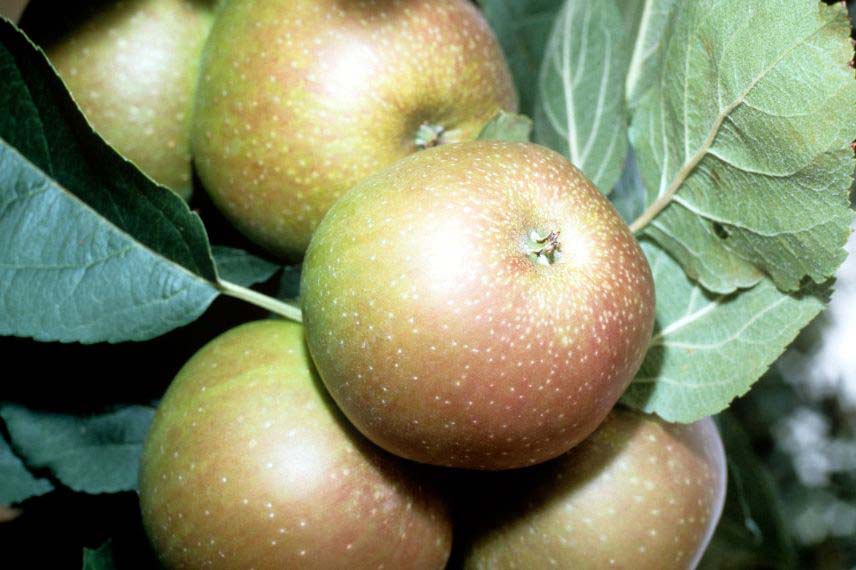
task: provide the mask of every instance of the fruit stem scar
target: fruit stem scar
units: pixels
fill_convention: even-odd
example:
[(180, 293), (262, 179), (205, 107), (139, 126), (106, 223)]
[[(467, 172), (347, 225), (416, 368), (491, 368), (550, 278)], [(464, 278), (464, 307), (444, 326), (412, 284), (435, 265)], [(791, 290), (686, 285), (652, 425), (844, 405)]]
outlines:
[(537, 263), (545, 265), (551, 265), (559, 260), (562, 249), (560, 238), (561, 230), (551, 231), (544, 235), (533, 229), (529, 234), (526, 246), (526, 251), (528, 256)]
[(445, 128), (440, 125), (434, 125), (423, 123), (417, 131), (415, 139), (415, 145), (421, 150), (437, 146), (443, 143), (443, 136), (445, 132)]
[(216, 284), (218, 289), (222, 294), (236, 298), (265, 309), (277, 315), (298, 323), (302, 323), (302, 313), (300, 308), (287, 302), (280, 301), (258, 292), (220, 279)]

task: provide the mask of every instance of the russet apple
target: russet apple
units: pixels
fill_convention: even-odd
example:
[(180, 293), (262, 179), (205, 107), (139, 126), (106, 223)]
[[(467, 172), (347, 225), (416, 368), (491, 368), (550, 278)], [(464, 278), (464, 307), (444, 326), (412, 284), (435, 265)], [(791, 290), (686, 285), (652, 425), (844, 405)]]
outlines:
[(93, 128), (112, 146), (157, 182), (170, 188), (187, 200), (192, 192), (190, 145), (190, 122), (202, 48), (214, 17), (215, 0), (137, 0), (58, 3), (45, 0), (33, 0), (25, 12), (22, 26), (43, 48)]
[(688, 425), (668, 424), (658, 418), (616, 408), (594, 434), (569, 453), (547, 464), (517, 471), (492, 474), (493, 481), (480, 480), (464, 500), (461, 511), (471, 513), (472, 528), (463, 523), (462, 533), (470, 535), (464, 566), (466, 570), (545, 568), (655, 570), (696, 568), (722, 512), (727, 478), (723, 445), (713, 420), (707, 419)]
[(290, 259), (302, 256), (318, 223), (332, 203), (359, 180), (420, 149), (450, 142), (473, 139), (499, 110), (516, 110), (516, 92), (501, 49), (478, 8), (466, 0), (245, 0), (227, 3), (219, 15), (206, 46), (194, 120), (193, 152), (200, 178), (214, 202), (238, 229), (273, 253)]
[(243, 325), (226, 333), (206, 345), (182, 368), (161, 402), (143, 451), (140, 480), (140, 501), (145, 528), (160, 559), (168, 568), (347, 568), (352, 570), (384, 568), (442, 569), (450, 553), (451, 529), (448, 510), (434, 491), (414, 477), (414, 465), (406, 465), (366, 441), (340, 415), (313, 374), (300, 325), (271, 320)]
[(333, 206), (316, 232), (305, 258), (301, 285), (303, 313), (309, 347), (323, 381), (350, 420), (375, 443), (403, 457), (432, 464), (477, 469), (503, 469), (531, 465), (561, 455), (589, 435), (609, 412), (637, 371), (650, 341), (654, 318), (653, 278), (641, 249), (608, 200), (562, 156), (536, 144), (476, 141), (436, 147), (408, 157), (357, 185)]

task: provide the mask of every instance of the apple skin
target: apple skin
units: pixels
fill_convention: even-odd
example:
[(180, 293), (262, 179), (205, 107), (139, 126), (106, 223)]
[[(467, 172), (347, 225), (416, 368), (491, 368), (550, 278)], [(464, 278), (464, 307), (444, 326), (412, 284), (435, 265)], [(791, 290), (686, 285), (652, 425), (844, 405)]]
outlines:
[(48, 0), (33, 0), (24, 16), (23, 27), (43, 48), (93, 128), (111, 145), (157, 182), (173, 190), (187, 200), (193, 192), (190, 147), (190, 127), (193, 101), (202, 49), (213, 20), (215, 2), (211, 0), (136, 0), (97, 2), (94, 7), (76, 2), (60, 9), (71, 13), (58, 18), (56, 3)]
[(341, 417), (312, 371), (301, 325), (272, 320), (246, 324), (223, 334), (201, 349), (180, 371), (161, 402), (143, 451), (140, 480), (141, 509), (147, 534), (165, 566), (172, 568), (343, 568), (352, 569), (401, 568), (438, 569), (444, 566), (451, 548), (451, 522), (446, 504), (428, 487), (413, 477), (414, 468), (372, 446)]
[(493, 481), (480, 480), (465, 502), (467, 511), (479, 512), (471, 527), (464, 522), (462, 532), (470, 535), (470, 545), (464, 556), (466, 570), (526, 568), (548, 568), (653, 570), (695, 568), (707, 546), (721, 514), (726, 490), (726, 464), (723, 446), (715, 424), (709, 418), (690, 425), (669, 424), (655, 417), (616, 408), (592, 436), (566, 455), (546, 464), (514, 472), (493, 474)]
[(0, 0), (0, 15), (7, 18), (14, 23), (17, 23), (29, 0)]
[(358, 181), (418, 149), (417, 136), (423, 124), (445, 129), (438, 143), (473, 139), (499, 110), (516, 110), (517, 98), (511, 75), (495, 37), (476, 6), (465, 0), (246, 0), (228, 3), (218, 17), (205, 50), (194, 120), (193, 153), (199, 175), (212, 200), (241, 232), (279, 257), (295, 259), (302, 255), (317, 224), (334, 201)]
[[(638, 370), (651, 337), (654, 317), (654, 286), (649, 266), (635, 239), (609, 202), (562, 156), (536, 144), (476, 141), (435, 147), (413, 155), (357, 185), (333, 206), (316, 232), (304, 261), (301, 287), (303, 312), (309, 348), (324, 383), (347, 417), (372, 441), (393, 453), (419, 462), (474, 469), (504, 469), (531, 465), (563, 454), (590, 434), (605, 417)], [(547, 246), (536, 241), (557, 231), (561, 250), (552, 256), (533, 253)]]
[(10, 522), (16, 519), (21, 514), (21, 510), (5, 505), (0, 505), (0, 524)]

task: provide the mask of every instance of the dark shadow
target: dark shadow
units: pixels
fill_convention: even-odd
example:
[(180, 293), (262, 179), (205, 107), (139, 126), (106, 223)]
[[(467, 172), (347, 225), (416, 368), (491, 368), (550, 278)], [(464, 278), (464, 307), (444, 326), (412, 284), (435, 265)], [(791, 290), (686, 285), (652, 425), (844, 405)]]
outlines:
[(111, 18), (118, 18), (121, 14), (109, 10), (110, 4), (115, 4), (115, 0), (66, 0), (59, 2), (52, 0), (31, 0), (24, 11), (19, 22), (19, 26), (39, 47), (46, 47), (58, 41), (83, 24), (93, 15), (99, 12)]
[[(37, 45), (45, 46), (61, 39), (64, 35), (77, 28), (95, 14), (100, 12), (103, 16), (115, 18), (120, 16), (124, 13), (110, 13), (109, 9), (111, 5), (117, 4), (117, 0), (64, 0), (60, 1), (52, 0), (31, 0), (20, 18), (19, 26)], [(212, 7), (218, 4), (219, 0), (189, 0), (201, 8)], [(146, 0), (126, 0), (126, 5), (132, 1), (142, 3)]]
[(63, 490), (58, 490), (43, 496), (27, 500), (20, 506), (22, 513), (14, 520), (0, 524), (0, 552), (4, 553), (0, 565), (9, 568), (19, 567), (36, 568), (81, 568), (84, 547), (95, 549), (111, 538), (117, 569), (155, 569), (159, 567), (143, 531), (136, 493), (129, 492), (114, 494), (89, 495)]
[[(144, 342), (130, 342), (115, 344), (100, 343), (92, 345), (37, 342), (28, 338), (0, 337), (0, 351), (7, 371), (0, 387), (0, 401), (12, 401), (44, 410), (75, 413), (95, 412), (120, 403), (147, 403), (160, 398), (178, 371), (197, 350), (218, 335), (242, 323), (267, 317), (267, 312), (235, 299), (220, 296), (197, 321), (157, 338)], [(276, 279), (260, 289), (269, 294), (276, 293)]]
[(718, 237), (723, 240), (727, 240), (730, 236), (729, 230), (722, 224), (718, 222), (714, 222), (712, 225), (714, 233)]

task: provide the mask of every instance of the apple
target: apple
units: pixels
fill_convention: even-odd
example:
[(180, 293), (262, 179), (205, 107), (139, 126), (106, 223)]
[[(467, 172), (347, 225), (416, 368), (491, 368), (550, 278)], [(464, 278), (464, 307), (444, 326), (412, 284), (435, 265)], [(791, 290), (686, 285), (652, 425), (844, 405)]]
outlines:
[(190, 128), (193, 100), (202, 48), (214, 17), (215, 0), (143, 0), (88, 3), (78, 1), (59, 6), (53, 1), (33, 0), (24, 15), (22, 26), (43, 48), (93, 128), (109, 143), (153, 179), (189, 200), (192, 190), (190, 147)]
[(358, 181), (418, 149), (474, 138), (499, 110), (515, 111), (517, 102), (513, 81), (498, 43), (478, 9), (468, 0), (246, 0), (227, 3), (216, 21), (204, 53), (193, 127), (193, 154), (200, 178), (215, 204), (241, 232), (276, 255), (294, 260), (303, 254), (315, 228), (333, 202)]
[(12, 21), (13, 23), (17, 23), (29, 0), (0, 0), (0, 16), (5, 17)]
[(10, 522), (16, 519), (21, 514), (21, 510), (6, 505), (0, 504), (0, 524)]
[(688, 425), (669, 424), (655, 417), (616, 408), (593, 435), (569, 453), (550, 463), (514, 472), (493, 474), (493, 481), (480, 480), (463, 508), (479, 514), (463, 531), (472, 535), (464, 556), (466, 569), (555, 568), (595, 569), (616, 568), (643, 570), (695, 568), (706, 548), (723, 508), (726, 485), (726, 462), (722, 443), (713, 420), (707, 419)]
[(501, 469), (531, 465), (561, 455), (588, 436), (606, 416), (639, 368), (651, 336), (654, 317), (654, 286), (649, 266), (635, 239), (607, 199), (561, 155), (534, 144), (490, 141), (476, 141), (428, 148), (359, 183), (333, 206), (317, 230), (305, 257), (301, 286), (303, 314), (310, 351), (322, 379), (348, 418), (370, 439), (390, 452), (421, 462), (462, 468)]
[(313, 373), (300, 325), (272, 320), (241, 325), (208, 343), (182, 368), (160, 404), (141, 458), (140, 497), (144, 528), (163, 563), (169, 568), (351, 568), (442, 568), (450, 554), (451, 524), (446, 504), (431, 489), (416, 478), (413, 468), (369, 444), (341, 417)]

